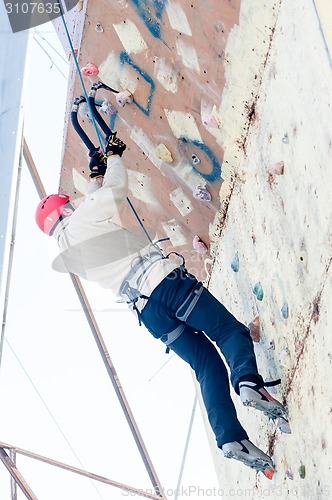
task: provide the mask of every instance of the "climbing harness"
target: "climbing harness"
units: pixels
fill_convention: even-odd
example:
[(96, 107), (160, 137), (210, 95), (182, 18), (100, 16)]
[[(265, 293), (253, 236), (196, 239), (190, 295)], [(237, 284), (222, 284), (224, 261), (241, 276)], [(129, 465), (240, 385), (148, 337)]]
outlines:
[(142, 296), (139, 290), (142, 280), (144, 276), (154, 263), (158, 261), (166, 258), (159, 251), (154, 251), (142, 257), (138, 257), (127, 275), (124, 279), (120, 288), (120, 294), (122, 298), (126, 300), (127, 303), (131, 303), (135, 304), (138, 298), (141, 298)]

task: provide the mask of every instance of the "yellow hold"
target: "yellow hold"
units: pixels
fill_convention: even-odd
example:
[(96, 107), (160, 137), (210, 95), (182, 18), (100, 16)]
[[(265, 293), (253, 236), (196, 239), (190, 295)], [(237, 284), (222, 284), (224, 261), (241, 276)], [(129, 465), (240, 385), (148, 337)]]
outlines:
[(168, 163), (169, 163), (173, 162), (173, 158), (171, 153), (166, 146), (162, 143), (160, 143), (157, 147), (156, 151), (156, 155), (165, 162)]

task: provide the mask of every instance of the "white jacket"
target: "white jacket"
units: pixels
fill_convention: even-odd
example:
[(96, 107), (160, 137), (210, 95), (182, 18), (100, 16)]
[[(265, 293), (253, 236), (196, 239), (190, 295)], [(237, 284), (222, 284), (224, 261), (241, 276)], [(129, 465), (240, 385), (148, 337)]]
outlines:
[[(56, 228), (54, 234), (60, 249), (60, 255), (53, 261), (52, 266), (56, 271), (74, 273), (84, 279), (98, 283), (102, 287), (110, 289), (115, 295), (119, 296), (119, 289), (124, 279), (139, 256), (149, 252), (150, 246), (147, 241), (116, 224), (112, 220), (118, 213), (119, 208), (126, 198), (128, 190), (128, 178), (126, 169), (120, 157), (115, 156), (108, 159), (106, 172), (101, 185), (96, 182), (90, 182), (87, 196), (71, 216), (65, 218)], [(182, 264), (180, 257), (173, 259), (162, 259), (153, 264), (144, 276), (140, 289), (141, 294), (149, 296), (157, 285), (172, 271)], [(145, 304), (141, 301), (140, 308)]]

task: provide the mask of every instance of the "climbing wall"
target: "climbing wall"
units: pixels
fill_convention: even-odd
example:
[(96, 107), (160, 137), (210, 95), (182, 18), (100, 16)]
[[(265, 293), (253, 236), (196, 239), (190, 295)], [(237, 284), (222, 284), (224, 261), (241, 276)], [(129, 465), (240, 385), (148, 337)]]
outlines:
[[(255, 317), (260, 323), (260, 332), (253, 337), (260, 372), (266, 381), (281, 378), (281, 385), (270, 391), (288, 406), (292, 435), (282, 434), (276, 424), (252, 409), (243, 407), (233, 392), (238, 414), (252, 441), (272, 457), (276, 465), (276, 472), (272, 482), (233, 461), (223, 459), (211, 435), (211, 444), (224, 497), (290, 499), (332, 498), (331, 482), (332, 444), (330, 429), (332, 400), (329, 379), (332, 359), (331, 326), (332, 271), (331, 266), (332, 219), (330, 178), (332, 133), (331, 107), (332, 99), (332, 65), (329, 39), (332, 25), (332, 8), (330, 2), (321, 2), (284, 0), (275, 6), (272, 29), (273, 35), (261, 73), (256, 70), (258, 85), (253, 91), (256, 98), (251, 102), (250, 123), (243, 136), (243, 152), (237, 165), (237, 173), (219, 240), (215, 247), (213, 271), (208, 281), (209, 288), (239, 318), (248, 325)], [(255, 17), (247, 2), (243, 2), (239, 22), (227, 47), (231, 54), (235, 54), (238, 39), (251, 41), (249, 48), (257, 53), (264, 42), (264, 37), (254, 39), (250, 33)], [(236, 66), (227, 79), (231, 95), (237, 94), (242, 82), (235, 75), (253, 70), (239, 57)], [(225, 141), (224, 158), (229, 150)]]
[[(129, 90), (134, 96), (133, 102), (122, 107), (118, 106), (114, 94), (99, 90), (96, 101), (106, 98), (117, 108), (117, 115), (104, 117), (127, 144), (124, 160), (129, 173), (130, 185), (129, 197), (145, 225), (157, 232), (157, 237), (170, 237), (169, 247), (173, 246), (184, 254), (189, 268), (203, 279), (206, 275), (203, 262), (210, 252), (210, 226), (218, 216), (222, 208), (219, 193), (223, 180), (229, 181), (230, 167), (223, 165), (224, 159), (222, 126), (223, 120), (220, 109), (225, 83), (225, 66), (231, 62), (227, 60), (226, 45), (231, 32), (238, 22), (240, 1), (216, 0), (208, 2), (175, 2), (157, 1), (97, 2), (91, 0), (76, 12), (78, 26), (84, 20), (81, 45), (76, 47), (80, 69), (92, 62), (100, 72), (95, 76), (83, 76), (85, 85), (88, 90), (92, 83), (99, 80), (120, 91)], [(86, 191), (88, 179), (88, 164), (87, 151), (70, 124), (67, 123), (64, 158), (59, 189), (79, 201)], [(74, 96), (82, 95), (82, 88), (73, 61), (68, 96), (68, 113)], [(120, 221), (127, 226), (137, 224), (127, 204), (120, 214)], [(97, 139), (89, 120), (83, 119), (82, 124), (88, 134)], [(198, 244), (193, 247), (194, 236)]]
[[(330, 372), (332, 347), (329, 335), (331, 323), (331, 208), (330, 171), (332, 135), (331, 105), (332, 101), (330, 35), (332, 22), (330, 2), (308, 0), (162, 1), (90, 2), (75, 14), (84, 27), (78, 53), (80, 68), (92, 62), (99, 70), (98, 76), (83, 78), (87, 88), (98, 79), (118, 90), (128, 90), (134, 95), (134, 102), (119, 108), (113, 95), (100, 91), (99, 99), (108, 98), (117, 109), (117, 114), (107, 118), (128, 146), (124, 156), (130, 179), (130, 198), (145, 224), (157, 232), (158, 237), (169, 237), (172, 245), (185, 255), (189, 269), (197, 274), (239, 319), (248, 324), (258, 315), (260, 322), (260, 335), (255, 337), (255, 347), (260, 371), (265, 379), (281, 378), (282, 383), (275, 394), (289, 405), (292, 435), (282, 435), (275, 425), (253, 411), (242, 407), (233, 392), (240, 419), (254, 443), (273, 456), (277, 469), (272, 483), (237, 463), (223, 458), (206, 423), (223, 496), (255, 498), (331, 498), (330, 481), (332, 446), (330, 434), (332, 401), (326, 378)], [(67, 122), (60, 190), (79, 200), (86, 191), (88, 178), (86, 149)], [(83, 93), (73, 65), (68, 94), (68, 113), (74, 96)], [(138, 225), (126, 204), (118, 217), (127, 226)], [(207, 253), (200, 253), (192, 246), (195, 235), (208, 247)], [(197, 193), (210, 194), (211, 200), (197, 198)], [(91, 124), (85, 118), (84, 124), (93, 136)]]

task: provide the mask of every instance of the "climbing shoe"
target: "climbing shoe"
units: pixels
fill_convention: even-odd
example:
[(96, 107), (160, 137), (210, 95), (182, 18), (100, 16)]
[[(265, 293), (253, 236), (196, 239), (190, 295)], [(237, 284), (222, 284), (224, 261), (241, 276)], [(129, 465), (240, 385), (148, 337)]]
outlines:
[(272, 460), (269, 456), (264, 453), (252, 443), (248, 440), (244, 440), (227, 443), (222, 446), (222, 450), (225, 458), (232, 458), (240, 461), (249, 467), (262, 472), (269, 470), (274, 471), (274, 465)]
[(273, 419), (287, 416), (286, 408), (278, 401), (271, 396), (265, 388), (267, 386), (271, 386), (279, 384), (281, 380), (277, 380), (272, 382), (266, 382), (258, 383), (247, 381), (241, 381), (239, 384), (240, 398), (244, 406), (252, 407), (263, 412), (268, 417)]
[(113, 132), (108, 136), (105, 151), (105, 155), (106, 157), (115, 156), (122, 156), (123, 152), (126, 148), (126, 144), (120, 139), (116, 137), (117, 132)]

